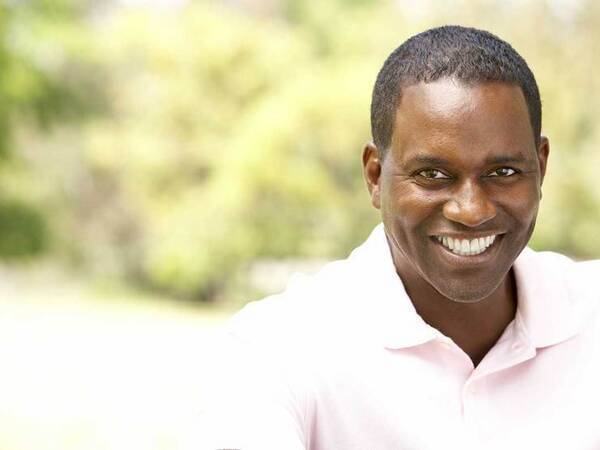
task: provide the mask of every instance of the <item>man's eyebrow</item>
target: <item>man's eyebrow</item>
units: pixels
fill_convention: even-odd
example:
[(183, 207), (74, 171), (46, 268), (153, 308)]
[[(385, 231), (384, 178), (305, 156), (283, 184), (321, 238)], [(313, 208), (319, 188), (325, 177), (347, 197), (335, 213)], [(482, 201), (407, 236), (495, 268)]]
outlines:
[[(531, 158), (526, 158), (522, 153), (517, 155), (511, 156), (498, 155), (500, 156), (493, 156), (486, 159), (486, 164), (499, 164), (522, 163), (529, 162)], [(422, 163), (434, 166), (440, 166), (449, 164), (449, 160), (435, 156), (423, 155), (416, 155), (414, 158), (410, 158), (410, 162)]]
[(488, 158), (486, 161), (487, 164), (500, 164), (521, 163), (528, 162), (532, 159), (526, 157), (522, 154), (514, 156), (496, 156)]
[(413, 158), (411, 158), (410, 162), (417, 162), (427, 164), (434, 166), (446, 165), (449, 161), (443, 158), (425, 155), (418, 155)]

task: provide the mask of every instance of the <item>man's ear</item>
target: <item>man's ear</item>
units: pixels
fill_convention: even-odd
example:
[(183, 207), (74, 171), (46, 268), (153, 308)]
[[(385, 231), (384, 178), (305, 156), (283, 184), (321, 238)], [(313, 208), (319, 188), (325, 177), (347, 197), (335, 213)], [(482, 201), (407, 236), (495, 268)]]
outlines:
[(363, 151), (362, 159), (363, 169), (363, 173), (371, 198), (372, 205), (379, 210), (381, 206), (380, 195), (380, 189), (381, 165), (380, 152), (373, 142), (368, 142)]
[(538, 148), (537, 154), (540, 170), (541, 177), (540, 182), (540, 186), (543, 182), (546, 171), (550, 147), (548, 138), (545, 136), (541, 136), (540, 141)]

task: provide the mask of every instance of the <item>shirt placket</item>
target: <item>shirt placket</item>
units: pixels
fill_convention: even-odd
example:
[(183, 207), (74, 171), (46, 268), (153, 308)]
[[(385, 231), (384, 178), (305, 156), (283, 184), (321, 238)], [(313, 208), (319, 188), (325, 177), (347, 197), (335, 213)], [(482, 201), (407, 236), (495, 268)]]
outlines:
[(467, 432), (480, 448), (490, 448), (491, 441), (503, 440), (503, 436), (495, 428), (495, 424), (502, 422), (495, 416), (492, 397), (494, 388), (491, 375), (503, 371), (508, 371), (512, 368), (534, 357), (536, 353), (535, 347), (531, 344), (523, 331), (513, 323), (510, 328), (468, 378), (463, 387), (461, 395), (464, 421)]

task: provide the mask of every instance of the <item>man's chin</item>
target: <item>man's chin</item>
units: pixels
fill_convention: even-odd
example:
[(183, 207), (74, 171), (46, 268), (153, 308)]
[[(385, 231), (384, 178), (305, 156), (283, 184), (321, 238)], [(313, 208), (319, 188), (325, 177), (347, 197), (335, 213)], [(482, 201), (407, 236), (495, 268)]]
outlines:
[(462, 283), (459, 285), (443, 285), (440, 283), (431, 284), (436, 291), (449, 300), (453, 302), (467, 304), (474, 304), (485, 300), (491, 296), (499, 287), (502, 283), (503, 279), (499, 279), (496, 283), (478, 283), (474, 284), (468, 283)]

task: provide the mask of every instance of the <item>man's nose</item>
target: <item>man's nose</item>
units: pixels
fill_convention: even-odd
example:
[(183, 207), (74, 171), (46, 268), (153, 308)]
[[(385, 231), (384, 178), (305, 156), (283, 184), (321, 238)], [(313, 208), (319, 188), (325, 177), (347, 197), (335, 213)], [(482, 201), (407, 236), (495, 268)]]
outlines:
[(475, 182), (468, 180), (460, 185), (458, 190), (445, 203), (443, 209), (443, 213), (446, 218), (452, 221), (457, 222), (469, 227), (476, 227), (483, 224), (496, 216), (496, 208), (494, 204), (483, 189)]

